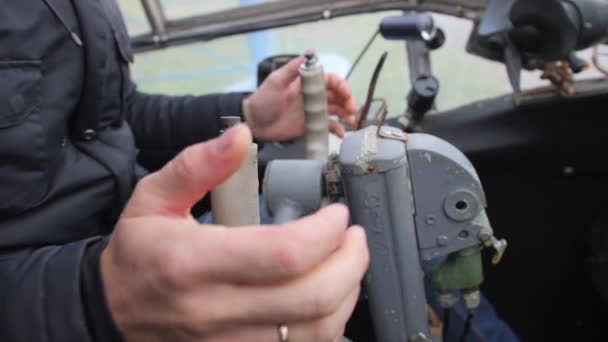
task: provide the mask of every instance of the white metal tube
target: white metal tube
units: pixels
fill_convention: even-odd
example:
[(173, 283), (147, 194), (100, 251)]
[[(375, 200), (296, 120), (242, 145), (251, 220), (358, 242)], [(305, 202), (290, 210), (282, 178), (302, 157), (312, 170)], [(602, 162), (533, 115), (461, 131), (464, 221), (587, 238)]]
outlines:
[(319, 62), (314, 52), (310, 51), (306, 53), (306, 62), (300, 67), (300, 71), (304, 109), (306, 116), (306, 129), (305, 133), (306, 143), (306, 151), (307, 159), (323, 161), (327, 161), (329, 153), (329, 129), (328, 106), (323, 67)]
[[(250, 144), (246, 158), (242, 163), (239, 169), (227, 180), (222, 184), (213, 189), (211, 193), (212, 218), (214, 224), (232, 227), (250, 225), (256, 225), (260, 223), (259, 195), (258, 194), (259, 185), (258, 174), (258, 164), (257, 160), (258, 148), (257, 144)], [(230, 127), (240, 122), (240, 118), (236, 117), (224, 117), (222, 119), (226, 127)]]

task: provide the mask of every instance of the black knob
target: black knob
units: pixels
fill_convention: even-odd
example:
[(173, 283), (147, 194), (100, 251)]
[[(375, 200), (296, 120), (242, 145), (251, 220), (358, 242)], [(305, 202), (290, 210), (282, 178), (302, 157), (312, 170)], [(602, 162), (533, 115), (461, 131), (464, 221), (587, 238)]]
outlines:
[(408, 96), (408, 104), (411, 117), (416, 121), (420, 121), (426, 113), (432, 109), (436, 98), (439, 92), (440, 86), (439, 81), (434, 77), (430, 75), (422, 75), (416, 79)]
[(426, 42), (427, 47), (431, 50), (435, 50), (441, 48), (444, 44), (446, 40), (446, 36), (444, 31), (442, 29), (438, 28), (436, 31), (436, 33), (432, 39)]
[(406, 40), (429, 41), (433, 39), (436, 33), (436, 30), (432, 15), (427, 14), (407, 14), (409, 15), (395, 16), (384, 18), (380, 26), (380, 32), (385, 39), (390, 40)]

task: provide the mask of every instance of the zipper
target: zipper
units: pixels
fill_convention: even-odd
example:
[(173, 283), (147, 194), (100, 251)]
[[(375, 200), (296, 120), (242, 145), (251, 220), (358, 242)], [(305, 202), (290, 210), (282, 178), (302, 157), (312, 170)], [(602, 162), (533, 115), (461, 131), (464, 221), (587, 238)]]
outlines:
[(51, 4), (48, 0), (42, 0), (49, 9), (60, 22), (70, 36), (72, 41), (73, 41), (76, 46), (81, 48), (83, 47), (83, 43), (79, 35), (75, 32), (69, 28), (69, 27), (63, 18), (59, 13)]

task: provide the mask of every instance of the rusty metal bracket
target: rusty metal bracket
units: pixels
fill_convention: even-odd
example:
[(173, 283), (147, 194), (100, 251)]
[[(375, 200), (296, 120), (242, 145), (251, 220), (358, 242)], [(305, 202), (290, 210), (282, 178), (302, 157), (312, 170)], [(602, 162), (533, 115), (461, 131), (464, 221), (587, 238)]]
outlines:
[(397, 128), (388, 126), (378, 126), (377, 134), (379, 137), (406, 142), (409, 140), (409, 135), (405, 132)]
[(376, 133), (378, 137), (406, 142), (407, 142), (409, 138), (408, 134), (400, 129), (393, 127), (388, 126), (384, 126), (385, 121), (389, 111), (386, 110), (386, 106), (384, 106), (385, 110), (381, 111), (380, 121), (378, 122), (377, 131)]
[[(376, 67), (372, 76), (368, 89), (366, 101), (360, 110), (355, 130), (363, 129), (367, 126), (368, 118), (369, 111), (373, 102), (375, 101), (374, 96), (380, 74), (382, 70), (389, 52), (384, 52), (381, 57)], [(386, 102), (384, 101), (385, 112), (386, 110)]]
[(540, 79), (545, 79), (550, 81), (553, 85), (559, 89), (561, 95), (565, 97), (574, 95), (576, 91), (575, 81), (567, 61), (557, 61), (559, 62), (549, 63), (545, 64), (543, 72)]

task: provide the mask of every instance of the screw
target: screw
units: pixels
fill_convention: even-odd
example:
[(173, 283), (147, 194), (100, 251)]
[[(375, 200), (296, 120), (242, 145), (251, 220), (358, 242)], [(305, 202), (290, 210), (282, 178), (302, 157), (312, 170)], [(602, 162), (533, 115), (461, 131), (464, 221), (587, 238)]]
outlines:
[(318, 60), (316, 54), (316, 50), (312, 48), (306, 51), (304, 56), (305, 56), (306, 61), (305, 64), (307, 67), (310, 67), (316, 64)]
[(436, 221), (436, 217), (433, 215), (428, 215), (426, 218), (426, 224), (429, 225), (434, 225)]
[(458, 237), (463, 240), (468, 239), (469, 237), (469, 232), (465, 229), (466, 230), (462, 230), (459, 234)]
[(445, 235), (442, 235), (437, 238), (437, 244), (440, 246), (447, 246), (449, 242), (449, 238)]
[(445, 309), (453, 308), (454, 304), (458, 301), (458, 298), (452, 293), (440, 293), (438, 296), (438, 301), (441, 307)]
[(473, 291), (469, 292), (463, 294), (463, 300), (467, 309), (469, 310), (473, 310), (479, 307), (481, 298), (480, 297), (480, 293), (477, 289)]

